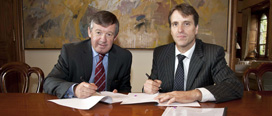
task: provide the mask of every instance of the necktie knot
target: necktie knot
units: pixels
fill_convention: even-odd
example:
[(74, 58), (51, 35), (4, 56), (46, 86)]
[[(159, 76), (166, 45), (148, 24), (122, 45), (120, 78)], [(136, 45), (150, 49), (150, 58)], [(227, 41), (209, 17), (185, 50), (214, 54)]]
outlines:
[(186, 56), (179, 54), (177, 55), (179, 62), (182, 62), (186, 57)]
[(106, 55), (104, 54), (99, 54), (99, 60), (103, 60), (103, 57)]

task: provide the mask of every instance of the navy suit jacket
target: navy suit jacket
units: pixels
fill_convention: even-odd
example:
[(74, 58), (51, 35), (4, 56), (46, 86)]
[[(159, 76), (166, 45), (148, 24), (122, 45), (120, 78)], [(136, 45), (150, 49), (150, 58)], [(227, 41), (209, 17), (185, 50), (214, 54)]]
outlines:
[[(235, 75), (235, 73), (228, 67), (224, 57), (225, 53), (223, 47), (217, 46), (218, 45), (209, 44), (205, 43), (198, 39), (196, 39), (196, 45), (189, 66), (188, 77), (186, 86), (186, 90), (194, 90), (192, 89), (203, 87), (210, 91), (214, 96), (217, 102), (222, 102), (234, 99), (241, 98), (243, 94), (243, 86), (242, 84)], [(153, 56), (153, 63), (152, 67), (151, 78), (158, 79), (162, 81), (161, 88), (160, 92), (168, 92), (173, 91), (175, 60), (175, 43), (170, 43), (170, 44), (162, 46), (155, 48)]]
[[(83, 41), (75, 43), (71, 43), (63, 45), (59, 58), (57, 63), (52, 70), (48, 75), (44, 82), (44, 90), (46, 93), (55, 95), (59, 97), (59, 98), (63, 98), (66, 92), (73, 84), (82, 82), (81, 77), (86, 81), (90, 79), (92, 72), (96, 69), (92, 69), (93, 63), (93, 56), (91, 43), (90, 39), (88, 39)], [(132, 59), (132, 55), (129, 51), (118, 46), (113, 44), (113, 45), (109, 52), (108, 65), (107, 80), (107, 85), (106, 87), (108, 91), (112, 91), (116, 89), (120, 92), (131, 92), (130, 76)]]

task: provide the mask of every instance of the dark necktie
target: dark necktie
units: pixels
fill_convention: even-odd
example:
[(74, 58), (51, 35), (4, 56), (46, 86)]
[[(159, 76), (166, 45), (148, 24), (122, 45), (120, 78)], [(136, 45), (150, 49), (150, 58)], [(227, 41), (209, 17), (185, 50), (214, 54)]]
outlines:
[(183, 60), (185, 57), (184, 55), (180, 55), (180, 54), (176, 57), (178, 57), (179, 64), (178, 65), (175, 76), (174, 83), (174, 89), (172, 90), (177, 91), (184, 91), (184, 71), (183, 64)]
[(105, 81), (105, 72), (102, 60), (104, 59), (102, 58), (106, 55), (102, 54), (99, 54), (99, 60), (96, 65), (95, 74), (94, 82), (95, 84), (98, 88), (97, 90), (100, 91), (104, 91), (105, 89), (106, 82)]

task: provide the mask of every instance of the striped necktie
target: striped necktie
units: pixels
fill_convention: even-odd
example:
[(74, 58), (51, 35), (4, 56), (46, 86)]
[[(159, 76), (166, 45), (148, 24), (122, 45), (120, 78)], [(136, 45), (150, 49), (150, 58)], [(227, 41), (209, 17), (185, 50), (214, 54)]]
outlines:
[(106, 55), (102, 54), (99, 54), (99, 60), (96, 65), (95, 74), (94, 82), (95, 84), (98, 88), (97, 90), (100, 91), (104, 91), (105, 89), (106, 82), (105, 81), (105, 72), (103, 64), (102, 60), (103, 62), (103, 57)]
[(184, 74), (183, 61), (185, 57), (184, 55), (179, 55), (181, 54), (177, 55), (179, 63), (176, 71), (174, 82), (174, 89), (172, 90), (177, 91), (184, 91)]

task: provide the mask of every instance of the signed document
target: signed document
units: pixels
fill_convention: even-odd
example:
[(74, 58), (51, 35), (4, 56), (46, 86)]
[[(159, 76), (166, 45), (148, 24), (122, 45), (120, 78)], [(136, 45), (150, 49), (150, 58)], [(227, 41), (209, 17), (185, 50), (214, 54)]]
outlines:
[(84, 99), (76, 98), (62, 99), (58, 99), (48, 100), (48, 101), (56, 103), (56, 104), (64, 106), (78, 109), (87, 110), (91, 108), (99, 102), (102, 102), (110, 104), (114, 103), (118, 103), (121, 102), (121, 104), (133, 104), (146, 103), (153, 102), (158, 103), (158, 106), (199, 106), (201, 105), (197, 102), (189, 103), (181, 103), (175, 102), (171, 104), (167, 104), (167, 102), (161, 103), (154, 99), (160, 93), (155, 94), (137, 93), (129, 93), (128, 95), (119, 93), (116, 93), (104, 91), (100, 93), (98, 93), (90, 97)]
[(83, 99), (77, 98), (61, 99), (57, 99), (49, 100), (47, 101), (53, 102), (60, 105), (64, 106), (78, 109), (87, 110), (91, 108), (99, 102), (99, 101), (104, 102), (110, 104), (115, 103), (122, 102), (122, 100), (127, 98), (127, 95), (119, 93), (116, 93), (104, 91), (100, 93), (98, 93), (90, 97)]

